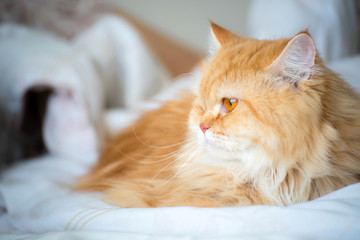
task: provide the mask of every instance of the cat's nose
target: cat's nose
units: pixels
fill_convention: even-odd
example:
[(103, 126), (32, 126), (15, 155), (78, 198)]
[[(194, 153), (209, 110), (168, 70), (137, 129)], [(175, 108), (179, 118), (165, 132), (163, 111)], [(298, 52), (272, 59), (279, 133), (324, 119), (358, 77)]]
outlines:
[(200, 126), (200, 128), (204, 134), (205, 134), (205, 132), (211, 127), (205, 124), (201, 123)]

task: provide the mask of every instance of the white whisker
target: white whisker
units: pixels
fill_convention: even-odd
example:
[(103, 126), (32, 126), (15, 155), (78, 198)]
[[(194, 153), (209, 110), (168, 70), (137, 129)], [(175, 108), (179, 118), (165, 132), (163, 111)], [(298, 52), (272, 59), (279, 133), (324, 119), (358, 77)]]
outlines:
[(168, 183), (178, 175), (179, 175), (182, 169), (184, 169), (184, 168), (189, 161), (199, 152), (197, 150), (196, 152), (196, 147), (194, 147), (195, 151), (194, 149), (193, 152), (187, 160), (182, 164), (180, 168), (176, 169), (175, 173), (164, 183), (160, 185), (160, 186)]
[[(182, 147), (177, 150), (173, 152), (167, 157), (166, 158), (155, 161), (140, 161), (143, 163), (149, 164), (153, 163), (157, 163), (165, 161), (173, 157), (177, 154), (185, 151), (186, 149)], [(150, 157), (154, 157), (152, 156), (147, 156)], [(144, 157), (146, 157), (145, 155)]]
[(141, 140), (138, 136), (135, 131), (134, 127), (133, 125), (132, 130), (135, 136), (139, 141), (139, 142), (148, 147), (157, 148), (169, 148), (180, 145), (182, 144), (190, 141), (194, 139), (192, 139), (190, 138), (176, 144), (171, 145), (167, 146), (153, 146), (146, 143)]
[(179, 160), (184, 156), (186, 155), (186, 152), (182, 154), (176, 158), (168, 164), (166, 165), (162, 168), (152, 177), (151, 181), (152, 181), (163, 171), (169, 166), (170, 166), (170, 165), (175, 163)]
[[(115, 148), (116, 151), (128, 159), (136, 162), (147, 163), (145, 164), (157, 163), (165, 161), (169, 159), (175, 155), (184, 151), (184, 147), (183, 146), (178, 149), (169, 153), (161, 155), (155, 156), (151, 156), (140, 154), (133, 152), (131, 152), (127, 154), (123, 152), (120, 148)], [(155, 161), (146, 161), (137, 159), (133, 156), (130, 155), (133, 155), (144, 158), (156, 158), (167, 157), (162, 159)], [(194, 139), (195, 138), (190, 138), (185, 142), (187, 142)]]
[(127, 153), (122, 152), (120, 148), (116, 148), (116, 151), (121, 154), (128, 159), (133, 161), (138, 162), (144, 163), (146, 164), (157, 163), (168, 160), (176, 154), (184, 151), (183, 147), (180, 148), (174, 151), (167, 154), (161, 156), (167, 156), (169, 157), (155, 161), (145, 161), (137, 159), (129, 155), (132, 154), (142, 157), (147, 158), (158, 157), (162, 157), (160, 156), (149, 156), (133, 153), (125, 154)]
[[(198, 151), (196, 151), (197, 147), (198, 146), (195, 146), (189, 151), (192, 152), (190, 156), (187, 159), (181, 166), (179, 169), (176, 169), (174, 174), (170, 176), (170, 178), (166, 181), (159, 185), (158, 185), (155, 187), (150, 188), (143, 191), (148, 191), (159, 188), (171, 182), (175, 177), (179, 175), (181, 171), (186, 165), (189, 161), (193, 159), (194, 155), (198, 153)], [(187, 154), (182, 154), (182, 155), (175, 159), (175, 160), (168, 164), (159, 171), (158, 172), (151, 180), (150, 183), (153, 182), (157, 175), (165, 169), (170, 165), (175, 163), (179, 160), (184, 156)]]

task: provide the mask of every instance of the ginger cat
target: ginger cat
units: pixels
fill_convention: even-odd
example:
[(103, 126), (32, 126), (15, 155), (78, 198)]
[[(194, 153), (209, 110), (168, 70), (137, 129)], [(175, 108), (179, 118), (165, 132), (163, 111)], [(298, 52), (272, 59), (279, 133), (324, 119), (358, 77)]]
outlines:
[(212, 23), (211, 29), (218, 48), (213, 57), (202, 65), (202, 76), (196, 96), (184, 93), (175, 101), (166, 102), (162, 108), (147, 113), (124, 131), (108, 146), (91, 172), (78, 183), (76, 189), (103, 192), (105, 201), (116, 206), (129, 207), (195, 206), (202, 207), (241, 206), (261, 204), (288, 205), (313, 199), (350, 184), (359, 182), (360, 170), (360, 96), (345, 82), (323, 64), (308, 33), (302, 32), (290, 39), (260, 40), (240, 37)]

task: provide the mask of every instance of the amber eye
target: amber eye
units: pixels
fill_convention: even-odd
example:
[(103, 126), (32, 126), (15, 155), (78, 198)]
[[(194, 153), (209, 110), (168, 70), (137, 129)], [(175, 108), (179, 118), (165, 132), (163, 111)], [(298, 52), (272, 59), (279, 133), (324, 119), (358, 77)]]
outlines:
[(224, 98), (223, 100), (223, 104), (226, 110), (230, 112), (232, 112), (238, 104), (238, 100), (234, 98), (228, 99), (229, 98)]

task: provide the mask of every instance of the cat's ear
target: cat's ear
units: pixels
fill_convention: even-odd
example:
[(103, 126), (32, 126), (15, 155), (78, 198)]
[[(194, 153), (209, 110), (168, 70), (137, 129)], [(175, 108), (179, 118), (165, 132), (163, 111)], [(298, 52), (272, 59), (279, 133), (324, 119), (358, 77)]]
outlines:
[(282, 52), (268, 68), (270, 72), (271, 72), (277, 76), (281, 76), (285, 80), (289, 81), (297, 86), (300, 81), (308, 80), (313, 73), (316, 54), (316, 51), (314, 43), (312, 39), (308, 33), (300, 33), (291, 39), (286, 46)]
[(210, 53), (212, 56), (214, 52), (215, 52), (224, 44), (230, 39), (238, 36), (237, 35), (219, 26), (211, 21), (209, 21), (211, 26), (211, 32), (210, 30), (211, 35), (210, 40)]

